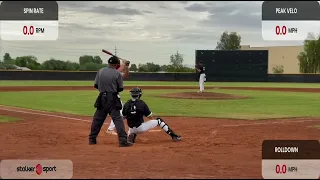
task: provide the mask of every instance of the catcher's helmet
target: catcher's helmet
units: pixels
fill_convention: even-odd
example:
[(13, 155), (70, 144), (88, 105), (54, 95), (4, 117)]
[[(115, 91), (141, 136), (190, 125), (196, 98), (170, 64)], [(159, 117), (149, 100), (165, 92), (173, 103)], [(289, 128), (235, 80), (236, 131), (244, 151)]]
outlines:
[(140, 98), (142, 95), (142, 90), (138, 87), (134, 87), (136, 88), (133, 88), (130, 90), (130, 94), (132, 98)]

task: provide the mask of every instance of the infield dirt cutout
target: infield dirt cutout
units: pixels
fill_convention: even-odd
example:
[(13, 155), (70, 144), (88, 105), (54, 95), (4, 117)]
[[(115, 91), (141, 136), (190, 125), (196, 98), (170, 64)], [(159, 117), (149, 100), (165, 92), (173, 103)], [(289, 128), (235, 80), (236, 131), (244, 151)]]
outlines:
[(247, 99), (248, 97), (243, 96), (239, 96), (228, 94), (221, 93), (207, 92), (200, 93), (194, 92), (180, 92), (178, 93), (171, 93), (167, 94), (159, 95), (159, 97), (168, 98), (185, 99), (200, 99), (213, 100), (211, 99), (220, 100), (237, 99)]
[[(92, 116), (79, 116), (67, 114), (46, 112), (5, 106), (0, 106), (0, 115), (17, 118), (25, 120), (8, 123), (0, 123), (0, 160), (7, 159), (71, 159), (74, 166), (73, 178), (192, 178), (196, 179), (207, 178), (261, 178), (261, 146), (264, 139), (295, 139), (299, 140), (320, 139), (320, 129), (307, 127), (319, 125), (320, 120), (308, 118), (268, 120), (253, 121), (210, 118), (162, 117), (184, 139), (180, 142), (172, 142), (166, 133), (160, 132), (148, 132), (138, 136), (137, 143), (131, 148), (118, 148), (117, 137), (103, 133), (108, 125), (104, 125), (98, 139), (98, 145), (88, 146), (88, 137)], [(30, 88), (26, 90), (49, 90), (51, 87), (39, 88)], [(65, 90), (67, 89), (55, 87), (50, 90)], [(78, 89), (89, 90), (93, 87), (82, 88)], [(23, 91), (23, 87), (13, 89)], [(111, 122), (108, 117), (105, 123)], [(74, 86), (71, 90), (78, 90)], [(161, 89), (160, 86), (153, 89)], [(179, 88), (188, 89), (183, 87)]]

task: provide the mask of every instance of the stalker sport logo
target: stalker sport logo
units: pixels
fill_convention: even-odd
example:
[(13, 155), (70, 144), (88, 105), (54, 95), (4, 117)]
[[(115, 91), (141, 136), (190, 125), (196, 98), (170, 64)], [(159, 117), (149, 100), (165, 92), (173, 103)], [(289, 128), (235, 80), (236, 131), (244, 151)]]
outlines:
[(41, 165), (42, 164), (37, 164), (36, 169), (36, 173), (39, 175), (42, 173), (43, 169)]
[(40, 164), (35, 165), (37, 166), (21, 166), (17, 167), (17, 172), (36, 172), (36, 174), (41, 175), (43, 171), (44, 172), (46, 173), (50, 172), (57, 171), (56, 168), (56, 166), (51, 166), (53, 167), (47, 166), (43, 166)]

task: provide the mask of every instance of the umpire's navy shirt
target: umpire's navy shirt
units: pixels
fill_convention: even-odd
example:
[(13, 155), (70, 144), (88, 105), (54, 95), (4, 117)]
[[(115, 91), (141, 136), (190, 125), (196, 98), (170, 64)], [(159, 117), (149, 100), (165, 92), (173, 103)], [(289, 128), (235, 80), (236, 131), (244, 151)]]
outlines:
[(113, 67), (109, 66), (99, 70), (96, 75), (95, 82), (96, 86), (97, 84), (98, 86), (99, 93), (100, 92), (117, 93), (119, 89), (123, 89), (123, 78), (120, 72), (119, 72)]

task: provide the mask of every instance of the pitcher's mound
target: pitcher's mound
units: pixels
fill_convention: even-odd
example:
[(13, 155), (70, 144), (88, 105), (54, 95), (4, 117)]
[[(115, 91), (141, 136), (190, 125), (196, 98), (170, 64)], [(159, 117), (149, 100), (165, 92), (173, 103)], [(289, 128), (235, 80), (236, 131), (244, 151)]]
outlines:
[(196, 92), (182, 92), (178, 93), (173, 93), (160, 95), (160, 97), (169, 98), (186, 99), (215, 99), (219, 100), (234, 99), (247, 99), (248, 97), (243, 96), (239, 96), (228, 94), (219, 93), (209, 92), (198, 93)]

